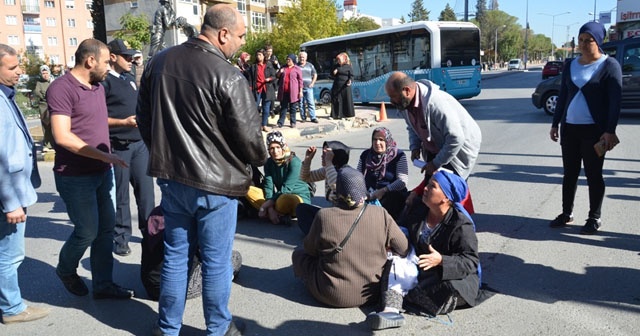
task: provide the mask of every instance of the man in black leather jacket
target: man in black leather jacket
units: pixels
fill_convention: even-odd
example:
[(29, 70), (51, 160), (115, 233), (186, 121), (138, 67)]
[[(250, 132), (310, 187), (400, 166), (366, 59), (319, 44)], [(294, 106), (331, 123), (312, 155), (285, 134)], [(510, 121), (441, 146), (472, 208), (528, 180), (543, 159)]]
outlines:
[(150, 152), (148, 174), (157, 177), (162, 194), (161, 205), (165, 220), (165, 254), (159, 303), (159, 322), (154, 334), (178, 334), (181, 326), (187, 285), (187, 266), (198, 244), (202, 261), (204, 315), (209, 335), (239, 335), (227, 307), (231, 288), (232, 270), (230, 261), (237, 216), (237, 197), (245, 195), (251, 182), (251, 165), (260, 166), (266, 161), (267, 155), (262, 139), (255, 100), (245, 79), (228, 61), (245, 42), (246, 29), (243, 18), (236, 9), (227, 5), (215, 5), (207, 10), (200, 34), (184, 43), (156, 54), (146, 68), (142, 78), (138, 103), (137, 118), (140, 133)]

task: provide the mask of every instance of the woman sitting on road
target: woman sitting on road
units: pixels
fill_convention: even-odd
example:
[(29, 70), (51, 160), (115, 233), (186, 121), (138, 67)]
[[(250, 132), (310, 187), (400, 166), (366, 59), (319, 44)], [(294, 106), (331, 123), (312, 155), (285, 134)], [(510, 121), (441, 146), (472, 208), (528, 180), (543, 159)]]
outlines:
[[(415, 222), (408, 226), (410, 241), (415, 250), (407, 259), (394, 258), (394, 265), (389, 269), (401, 274), (411, 274), (412, 269), (418, 268), (418, 272), (413, 272), (418, 279), (400, 279), (392, 273), (388, 277), (387, 290), (382, 294), (384, 311), (370, 314), (367, 318), (370, 327), (375, 330), (403, 326), (404, 318), (400, 313), (403, 304), (432, 315), (448, 313), (461, 306), (475, 306), (481, 302), (478, 242), (473, 222), (470, 216), (460, 203), (467, 193), (467, 184), (461, 177), (444, 170), (439, 170), (434, 174), (425, 188), (422, 200), (428, 209), (422, 220)], [(399, 267), (405, 268), (402, 272)]]
[(353, 307), (376, 302), (380, 297), (380, 281), (387, 258), (387, 248), (404, 257), (409, 250), (409, 245), (406, 237), (384, 208), (366, 205), (366, 189), (363, 176), (356, 169), (346, 166), (339, 171), (336, 183), (337, 207), (325, 208), (319, 210), (314, 220), (309, 233), (304, 239), (303, 246), (296, 249), (291, 256), (295, 276), (301, 278), (310, 292), (317, 300), (334, 307)]
[(369, 193), (369, 200), (378, 200), (394, 219), (397, 220), (405, 205), (405, 200), (407, 196), (408, 168), (407, 158), (404, 152), (398, 148), (389, 130), (384, 127), (377, 127), (372, 134), (372, 146), (361, 154), (357, 168), (365, 177), (366, 186)]
[(288, 147), (282, 134), (278, 130), (268, 134), (266, 142), (270, 156), (267, 160), (264, 167), (264, 184), (263, 191), (255, 187), (250, 187), (247, 198), (252, 205), (259, 210), (258, 214), (260, 218), (267, 218), (274, 224), (284, 224), (289, 222), (289, 220), (295, 218), (295, 210), (297, 205), (301, 203), (310, 203), (310, 192), (309, 185), (300, 179), (301, 161)]
[[(342, 167), (348, 164), (349, 158), (349, 147), (338, 141), (325, 141), (322, 148), (322, 167), (312, 171), (310, 169), (311, 162), (317, 150), (315, 146), (312, 146), (307, 149), (304, 161), (303, 160), (300, 178), (309, 183), (325, 180), (325, 196), (327, 200), (335, 204), (335, 188), (337, 173)], [(308, 233), (316, 213), (322, 208), (313, 204), (300, 203), (296, 209), (296, 213), (298, 218), (298, 225), (305, 235)]]

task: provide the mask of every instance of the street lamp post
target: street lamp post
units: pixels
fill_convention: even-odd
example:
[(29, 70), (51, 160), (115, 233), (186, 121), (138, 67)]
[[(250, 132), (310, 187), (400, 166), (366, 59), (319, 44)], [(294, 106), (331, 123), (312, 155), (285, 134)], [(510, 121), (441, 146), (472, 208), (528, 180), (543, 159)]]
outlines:
[(497, 45), (498, 29), (506, 27), (506, 25), (502, 25), (501, 27), (497, 27), (495, 30), (495, 38), (494, 55), (494, 68), (496, 67), (497, 61)]
[(562, 13), (554, 14), (540, 13), (537, 14), (541, 15), (552, 16), (552, 27), (551, 46), (551, 57), (553, 57), (554, 53), (554, 39), (555, 21), (555, 17), (558, 16), (572, 13), (570, 12), (564, 12)]

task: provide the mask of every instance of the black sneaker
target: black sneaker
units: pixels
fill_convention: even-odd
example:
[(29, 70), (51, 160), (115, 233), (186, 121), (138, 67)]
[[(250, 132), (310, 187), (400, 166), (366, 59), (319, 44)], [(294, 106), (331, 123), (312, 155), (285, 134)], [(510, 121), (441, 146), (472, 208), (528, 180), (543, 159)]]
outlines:
[(117, 244), (116, 242), (116, 245), (114, 253), (120, 256), (128, 256), (130, 253), (131, 255), (131, 250), (128, 244), (129, 243), (121, 244)]
[(602, 224), (601, 219), (592, 218), (588, 218), (585, 224), (581, 229), (580, 233), (583, 234), (589, 235), (596, 234), (598, 230)]
[(567, 226), (568, 224), (572, 224), (574, 220), (573, 216), (566, 215), (564, 214), (559, 214), (555, 219), (550, 222), (549, 226), (552, 228), (558, 228)]
[(224, 336), (242, 336), (242, 334), (246, 328), (246, 324), (241, 321), (237, 320), (231, 322)]
[(381, 330), (385, 329), (401, 327), (405, 324), (405, 320), (403, 316), (399, 313), (391, 312), (380, 312), (378, 313), (374, 312), (367, 315), (366, 321), (369, 325), (372, 330)]
[(89, 292), (88, 288), (81, 278), (76, 273), (69, 275), (62, 275), (56, 268), (56, 273), (62, 282), (64, 286), (68, 291), (74, 295), (79, 296), (86, 296)]
[(316, 123), (316, 124), (320, 122), (317, 120), (319, 119), (315, 118), (311, 120), (311, 122)]
[(131, 299), (134, 295), (134, 291), (130, 289), (124, 288), (114, 283), (112, 283), (103, 289), (99, 291), (94, 290), (93, 294), (93, 298), (97, 300), (102, 299)]

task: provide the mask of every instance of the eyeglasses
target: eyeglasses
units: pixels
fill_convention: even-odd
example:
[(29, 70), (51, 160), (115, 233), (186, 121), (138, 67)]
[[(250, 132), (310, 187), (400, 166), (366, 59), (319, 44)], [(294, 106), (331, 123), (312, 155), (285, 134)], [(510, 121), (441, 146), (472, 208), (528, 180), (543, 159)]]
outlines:
[(589, 44), (595, 42), (595, 40), (593, 39), (583, 39), (579, 38), (578, 41), (580, 43)]

